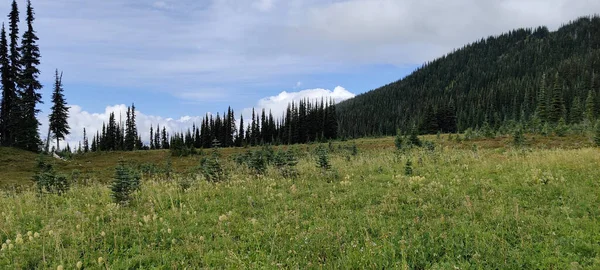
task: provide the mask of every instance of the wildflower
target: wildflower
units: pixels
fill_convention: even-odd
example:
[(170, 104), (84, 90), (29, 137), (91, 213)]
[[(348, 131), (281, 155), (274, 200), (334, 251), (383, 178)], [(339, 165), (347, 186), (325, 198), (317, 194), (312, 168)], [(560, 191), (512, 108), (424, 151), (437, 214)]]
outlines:
[(34, 235), (35, 238), (37, 238), (41, 235), (37, 232), (35, 232)]
[(257, 224), (257, 220), (254, 218), (253, 218), (249, 221), (254, 225), (256, 225)]
[(14, 245), (13, 244), (9, 244), (8, 247), (9, 250), (13, 249)]
[(53, 235), (53, 231), (51, 230), (47, 233), (51, 236)]
[(82, 227), (78, 224), (76, 226), (77, 231), (78, 230)]
[(171, 242), (174, 246), (176, 243), (176, 239), (172, 239)]
[(64, 270), (64, 267), (62, 265), (58, 265), (57, 268), (57, 270)]
[(33, 236), (29, 236), (29, 241), (33, 241), (34, 239), (34, 237)]
[(150, 220), (150, 215), (146, 215), (148, 216), (143, 216), (143, 219), (145, 223), (148, 223)]
[(199, 239), (201, 242), (204, 242), (205, 238), (204, 236), (200, 236)]
[(76, 268), (78, 269), (82, 269), (83, 265), (84, 264), (80, 261), (79, 260), (76, 264)]
[(167, 231), (169, 235), (170, 233), (171, 235), (172, 231), (169, 227)]
[(219, 221), (222, 222), (227, 220), (228, 218), (228, 216), (226, 215), (223, 215), (219, 216)]
[(104, 262), (104, 258), (103, 257), (99, 257), (97, 260), (98, 264), (102, 265)]
[(22, 244), (23, 243), (23, 239), (21, 237), (17, 237), (15, 240), (15, 243), (18, 244)]
[(7, 239), (6, 242), (6, 244), (10, 244), (12, 241), (9, 239)]
[(105, 235), (107, 234), (103, 231), (99, 234), (103, 237), (107, 236)]
[(32, 236), (33, 235), (32, 231), (28, 231), (27, 234), (27, 236)]
[(2, 251), (6, 249), (7, 249), (7, 244), (3, 243), (1, 248), (0, 251)]

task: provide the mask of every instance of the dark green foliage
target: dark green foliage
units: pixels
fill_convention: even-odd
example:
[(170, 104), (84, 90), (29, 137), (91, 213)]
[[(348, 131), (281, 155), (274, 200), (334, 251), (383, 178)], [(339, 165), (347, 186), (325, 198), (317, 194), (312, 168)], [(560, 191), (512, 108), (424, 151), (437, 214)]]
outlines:
[(554, 131), (556, 135), (560, 137), (564, 137), (566, 136), (569, 129), (564, 118), (560, 118), (560, 119)]
[(138, 145), (138, 134), (137, 130), (136, 121), (135, 105), (133, 103), (132, 106), (127, 108), (126, 117), (125, 132), (123, 146), (124, 144), (124, 150), (131, 151), (141, 149)]
[(296, 157), (292, 151), (288, 150), (289, 151), (279, 151), (275, 154), (273, 162), (277, 169), (279, 170), (283, 177), (288, 178), (295, 178), (298, 176), (298, 172), (295, 167), (297, 165), (298, 161)]
[(519, 126), (515, 128), (513, 132), (513, 144), (516, 146), (520, 146), (524, 145), (525, 141), (525, 139), (523, 129), (521, 126)]
[(407, 176), (411, 176), (413, 173), (412, 163), (410, 159), (408, 159), (405, 164), (405, 175)]
[(2, 89), (2, 94), (0, 106), (0, 145), (5, 146), (10, 146), (14, 143), (15, 121), (18, 105), (18, 97), (14, 82), (11, 79), (10, 60), (8, 54), (8, 46), (4, 24), (3, 23), (0, 35), (0, 81)]
[(36, 152), (40, 149), (41, 142), (38, 129), (40, 124), (36, 116), (39, 111), (36, 107), (40, 103), (42, 103), (39, 91), (42, 87), (38, 79), (40, 71), (37, 67), (40, 63), (40, 52), (37, 43), (38, 38), (33, 28), (34, 14), (33, 8), (28, 0), (27, 11), (27, 29), (23, 35), (20, 50), (22, 56), (20, 60), (22, 67), (22, 72), (18, 77), (18, 84), (22, 90), (20, 93), (20, 120), (17, 135), (18, 138), (17, 143), (17, 147), (27, 150)]
[(569, 122), (572, 124), (578, 124), (582, 122), (584, 117), (584, 113), (582, 104), (579, 97), (575, 97), (572, 102), (570, 114), (569, 118)]
[(585, 120), (586, 120), (590, 123), (594, 123), (595, 119), (595, 111), (596, 105), (595, 107), (595, 102), (594, 91), (590, 90), (587, 95), (585, 107)]
[(209, 157), (204, 157), (201, 159), (200, 166), (201, 172), (205, 179), (210, 182), (219, 182), (227, 180), (227, 176), (226, 172), (222, 166), (220, 162), (220, 155), (217, 148), (213, 148), (212, 153)]
[(412, 130), (411, 128), (411, 133), (409, 138), (408, 141), (411, 145), (418, 147), (421, 147), (422, 145), (422, 143), (418, 136), (418, 133), (417, 128), (413, 126)]
[(404, 146), (405, 142), (404, 140), (404, 136), (403, 136), (401, 131), (398, 128), (394, 142), (397, 150), (402, 150)]
[(125, 166), (124, 160), (120, 160), (119, 163), (115, 169), (115, 175), (111, 187), (111, 195), (115, 203), (126, 205), (131, 201), (131, 196), (133, 192), (139, 190), (141, 184), (140, 181), (140, 176), (136, 172)]
[(70, 184), (67, 179), (67, 177), (63, 175), (57, 174), (52, 165), (52, 164), (46, 162), (46, 155), (40, 154), (37, 160), (36, 173), (33, 178), (40, 193), (62, 194), (66, 192), (70, 189)]
[(186, 145), (182, 134), (178, 134), (176, 133), (171, 137), (171, 141), (169, 150), (172, 156), (177, 157), (183, 157), (193, 155), (197, 154), (196, 153), (196, 151), (193, 145), (190, 146)]
[(595, 126), (594, 138), (594, 142), (597, 147), (600, 147), (600, 121), (598, 121)]
[[(599, 79), (593, 72), (600, 70), (600, 23), (599, 16), (581, 18), (565, 25), (553, 33), (544, 27), (514, 30), (504, 34), (483, 39), (426, 64), (405, 78), (340, 103), (336, 106), (339, 122), (340, 136), (353, 137), (393, 135), (397, 127), (405, 130), (418, 122), (421, 132), (435, 134), (437, 130), (452, 129), (444, 126), (455, 119), (457, 130), (482, 127), (487, 119), (491, 130), (495, 131), (506, 122), (511, 121), (527, 123), (536, 114), (540, 123), (550, 120), (555, 125), (561, 117), (570, 120), (566, 113), (572, 111), (572, 98), (579, 97), (582, 101), (590, 90), (597, 96)], [(591, 106), (597, 107), (598, 99), (589, 99)], [(551, 74), (546, 81), (543, 74)]]
[(358, 154), (358, 148), (356, 144), (357, 143), (353, 143), (351, 147), (351, 155), (353, 156), (357, 156)]
[(319, 145), (316, 150), (317, 158), (317, 167), (321, 169), (324, 173), (325, 172), (331, 169), (331, 165), (329, 161), (329, 156), (326, 148), (321, 145)]
[(49, 128), (53, 135), (56, 140), (57, 144), (56, 148), (59, 152), (60, 149), (59, 144), (60, 139), (64, 139), (69, 133), (68, 116), (68, 110), (67, 104), (64, 97), (62, 85), (62, 72), (59, 77), (58, 69), (56, 70), (55, 77), (55, 83), (52, 98), (53, 105), (51, 109), (51, 113), (49, 117)]

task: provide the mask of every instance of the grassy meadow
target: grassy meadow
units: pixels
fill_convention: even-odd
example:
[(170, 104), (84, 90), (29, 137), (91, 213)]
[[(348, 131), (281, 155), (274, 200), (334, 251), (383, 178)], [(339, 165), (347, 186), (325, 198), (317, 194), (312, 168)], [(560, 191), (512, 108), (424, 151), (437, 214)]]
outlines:
[[(7, 155), (12, 149), (0, 149), (0, 181), (5, 188), (0, 194), (0, 240), (3, 244), (0, 253), (0, 269), (98, 269), (297, 268), (376, 269), (393, 268), (410, 269), (600, 269), (600, 149), (591, 147), (588, 137), (529, 137), (526, 147), (511, 147), (509, 137), (458, 142), (445, 136), (425, 138), (435, 142), (435, 150), (425, 148), (397, 151), (392, 138), (364, 139), (348, 142), (335, 142), (329, 149), (330, 171), (324, 172), (317, 166), (314, 145), (293, 146), (298, 152), (297, 178), (285, 178), (272, 166), (260, 177), (244, 166), (236, 164), (229, 157), (246, 149), (223, 149), (223, 165), (229, 174), (227, 181), (212, 184), (193, 172), (199, 157), (171, 158), (175, 176), (168, 179), (159, 174), (143, 178), (141, 188), (127, 207), (113, 203), (108, 185), (111, 180), (117, 160), (121, 157), (133, 164), (165, 163), (169, 155), (166, 151), (91, 154), (79, 156), (68, 162), (56, 161), (57, 170), (66, 173), (77, 169), (82, 175), (64, 195), (47, 194), (40, 196), (32, 187), (13, 188), (14, 184), (30, 182), (36, 156), (18, 152)], [(355, 142), (359, 153), (353, 156), (347, 147)], [(191, 182), (190, 188), (181, 189), (181, 181)], [(406, 175), (408, 159), (411, 163), (412, 174)]]

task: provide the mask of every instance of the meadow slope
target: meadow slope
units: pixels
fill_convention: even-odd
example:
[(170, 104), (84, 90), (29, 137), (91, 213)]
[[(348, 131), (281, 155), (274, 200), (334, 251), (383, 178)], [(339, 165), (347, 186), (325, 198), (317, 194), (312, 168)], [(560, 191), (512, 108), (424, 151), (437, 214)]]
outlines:
[[(314, 151), (300, 151), (298, 168), (299, 176), (293, 179), (285, 179), (272, 167), (264, 176), (256, 176), (248, 169), (229, 161), (224, 162), (230, 180), (219, 183), (209, 183), (196, 174), (189, 189), (181, 190), (179, 177), (167, 180), (159, 175), (145, 179), (130, 206), (113, 204), (107, 184), (98, 181), (76, 184), (64, 195), (37, 195), (35, 191), (25, 190), (18, 193), (9, 190), (1, 192), (0, 240), (4, 243), (0, 256), (0, 268), (75, 268), (78, 262), (88, 269), (173, 268), (320, 268), (487, 269), (594, 269), (600, 268), (600, 169), (600, 149), (587, 147), (569, 147), (582, 141), (571, 138), (564, 139), (561, 149), (496, 147), (494, 141), (448, 142), (442, 137), (434, 150), (418, 149), (396, 152), (390, 139), (356, 141), (360, 151), (355, 157), (346, 149), (333, 146), (330, 155), (333, 171), (324, 174), (316, 165)], [(412, 161), (413, 175), (405, 175), (407, 159)]]

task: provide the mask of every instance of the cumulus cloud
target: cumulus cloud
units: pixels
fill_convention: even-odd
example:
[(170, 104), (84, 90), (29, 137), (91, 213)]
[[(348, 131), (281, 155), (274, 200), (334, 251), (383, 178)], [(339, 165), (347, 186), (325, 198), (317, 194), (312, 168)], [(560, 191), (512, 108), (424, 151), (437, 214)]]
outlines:
[[(68, 121), (71, 133), (64, 139), (74, 150), (83, 139), (83, 129), (86, 129), (89, 142), (91, 143), (93, 137), (97, 131), (101, 133), (103, 123), (108, 123), (110, 114), (114, 112), (117, 123), (120, 120), (123, 125), (126, 119), (127, 105), (119, 104), (120, 105), (107, 106), (104, 112), (100, 113), (92, 113), (84, 110), (79, 106), (75, 105), (71, 105), (69, 109), (69, 116)], [(145, 143), (149, 143), (150, 129), (152, 125), (155, 131), (158, 124), (161, 129), (164, 127), (170, 133), (184, 131), (191, 128), (194, 123), (200, 124), (203, 116), (184, 116), (178, 119), (167, 118), (159, 116), (149, 115), (145, 114), (136, 107), (136, 124), (138, 129), (138, 133), (142, 138)], [(47, 134), (48, 128), (47, 115), (39, 119), (43, 121), (40, 129), (43, 139)], [(64, 142), (61, 142), (61, 148), (65, 146)], [(55, 139), (51, 145), (56, 144)]]
[[(284, 91), (275, 96), (266, 97), (259, 100), (254, 107), (257, 112), (261, 112), (264, 108), (267, 112), (270, 110), (275, 118), (280, 118), (286, 110), (289, 103), (293, 102), (297, 102), (301, 100), (306, 99), (313, 101), (323, 98), (327, 99), (332, 98), (336, 103), (355, 97), (355, 95), (341, 86), (336, 86), (333, 91), (331, 90), (319, 88), (315, 89), (308, 89), (296, 92), (290, 92)], [(251, 119), (252, 108), (245, 108), (242, 112), (245, 119)]]

